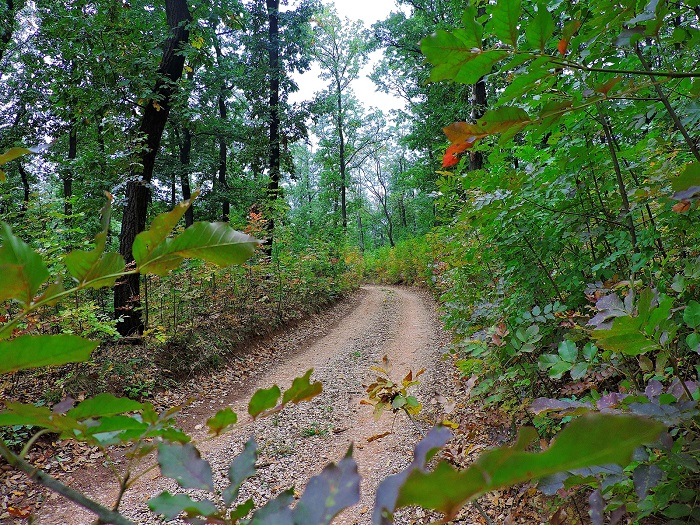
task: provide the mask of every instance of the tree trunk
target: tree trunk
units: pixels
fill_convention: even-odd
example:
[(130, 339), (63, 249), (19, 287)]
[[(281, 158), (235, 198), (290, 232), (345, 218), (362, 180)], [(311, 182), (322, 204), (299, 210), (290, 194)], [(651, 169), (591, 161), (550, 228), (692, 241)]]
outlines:
[[(219, 150), (218, 177), (215, 182), (219, 187), (219, 191), (223, 193), (222, 204), (222, 222), (229, 222), (230, 218), (230, 203), (228, 195), (227, 168), (227, 162), (228, 150), (225, 132), (218, 133)], [(227, 129), (227, 110), (225, 93), (230, 90), (225, 83), (225, 78), (220, 79), (221, 85), (219, 86), (218, 103), (219, 114), (221, 129)], [(223, 55), (218, 40), (214, 40), (214, 46), (217, 60), (217, 64), (221, 69)], [(211, 22), (214, 27), (216, 22)]]
[(280, 87), (279, 48), (279, 0), (266, 0), (269, 25), (268, 29), (269, 41), (268, 45), (269, 69), (269, 107), (270, 111), (269, 122), (269, 174), (270, 180), (268, 188), (268, 206), (269, 214), (267, 224), (267, 231), (268, 237), (265, 242), (266, 252), (271, 255), (274, 230), (274, 203), (278, 196), (280, 179), (280, 136), (279, 91)]
[(358, 222), (359, 242), (359, 246), (361, 253), (364, 253), (365, 249), (364, 236), (363, 227), (362, 223), (361, 212), (358, 212)]
[(71, 199), (72, 197), (72, 191), (74, 163), (73, 162), (77, 156), (77, 133), (75, 123), (72, 119), (71, 121), (69, 131), (69, 145), (67, 158), (68, 160), (68, 169), (64, 174), (63, 179), (64, 217), (65, 224), (70, 226), (71, 218), (73, 212)]
[[(472, 87), (471, 114), (471, 118), (474, 123), (480, 118), (482, 117), (486, 110), (487, 101), (486, 88), (484, 77), (481, 77)], [(483, 154), (479, 151), (472, 151), (470, 154), (470, 171), (481, 169), (483, 168)], [(483, 17), (486, 12), (483, 6), (478, 8), (478, 16)]]
[[(130, 174), (131, 178), (126, 187), (126, 206), (123, 214), (120, 241), (120, 252), (128, 264), (133, 262), (132, 245), (137, 234), (145, 230), (145, 226), (149, 193), (148, 184), (152, 179), (155, 160), (168, 116), (175, 83), (179, 80), (182, 74), (185, 58), (179, 51), (189, 38), (188, 23), (191, 19), (186, 0), (166, 0), (165, 4), (167, 20), (171, 31), (171, 36), (165, 43), (162, 60), (159, 67), (159, 78), (153, 91), (158, 95), (158, 101), (150, 100), (145, 108), (139, 132), (144, 139), (143, 149), (139, 154), (142, 171)], [(131, 275), (119, 282), (114, 289), (114, 301), (115, 315), (121, 318), (117, 325), (119, 333), (124, 336), (141, 334), (144, 328), (140, 310), (140, 279), (138, 275)], [(140, 175), (140, 180), (134, 179)]]
[(28, 174), (24, 167), (22, 163), (18, 163), (18, 170), (20, 174), (23, 190), (23, 201), (20, 208), (20, 212), (19, 216), (23, 217), (28, 209), (29, 205), (30, 193), (30, 187), (29, 183)]
[(0, 60), (2, 60), (5, 50), (12, 39), (16, 13), (21, 9), (23, 2), (16, 6), (13, 0), (5, 0), (6, 7), (4, 11), (4, 15), (0, 19), (0, 44)]
[[(471, 116), (472, 122), (475, 122), (482, 117), (485, 111), (487, 102), (486, 95), (486, 88), (483, 76), (472, 87), (472, 105)], [(481, 169), (483, 168), (483, 154), (479, 151), (473, 151), (470, 155), (470, 163), (469, 167), (470, 171)]]
[[(180, 168), (180, 179), (183, 199), (188, 201), (191, 197), (190, 176), (189, 171), (191, 156), (192, 135), (189, 128), (186, 125), (182, 130), (182, 134), (178, 144), (179, 148)], [(186, 228), (190, 227), (193, 223), (193, 208), (190, 206), (185, 213), (185, 224)], [(177, 133), (178, 137), (181, 134)]]
[(343, 230), (347, 230), (346, 190), (346, 169), (345, 146), (343, 127), (342, 96), (340, 81), (337, 77), (336, 81), (337, 91), (337, 121), (339, 141), (339, 154), (340, 180), (341, 214)]
[[(226, 193), (222, 201), (222, 222), (228, 222), (230, 217), (230, 201), (228, 200), (227, 165), (227, 144), (225, 134), (219, 134), (219, 156), (218, 181), (221, 190)], [(227, 110), (223, 94), (220, 94), (218, 99), (219, 109), (219, 115), (223, 125), (225, 124), (227, 117)]]

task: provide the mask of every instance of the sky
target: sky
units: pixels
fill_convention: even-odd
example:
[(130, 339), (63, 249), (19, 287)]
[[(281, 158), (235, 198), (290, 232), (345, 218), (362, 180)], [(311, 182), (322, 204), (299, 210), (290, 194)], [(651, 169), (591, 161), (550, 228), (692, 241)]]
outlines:
[[(351, 86), (356, 96), (366, 108), (373, 107), (381, 109), (385, 112), (404, 107), (404, 101), (391, 95), (376, 91), (376, 86), (368, 77), (374, 65), (381, 58), (382, 50), (371, 53), (369, 62), (361, 71), (358, 79), (352, 82)], [(362, 20), (367, 28), (377, 21), (385, 19), (393, 11), (399, 10), (394, 0), (335, 0), (334, 4), (341, 19)], [(312, 99), (315, 93), (322, 90), (326, 87), (326, 82), (320, 79), (318, 66), (314, 66), (311, 70), (301, 75), (295, 73), (294, 78), (300, 87), (300, 91), (290, 96), (290, 102), (298, 102)]]

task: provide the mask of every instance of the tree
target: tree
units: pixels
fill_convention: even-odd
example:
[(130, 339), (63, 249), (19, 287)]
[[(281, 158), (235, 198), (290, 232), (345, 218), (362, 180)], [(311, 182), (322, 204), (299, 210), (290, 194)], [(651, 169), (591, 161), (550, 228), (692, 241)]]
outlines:
[[(145, 230), (149, 190), (147, 185), (151, 182), (156, 156), (160, 148), (160, 142), (167, 120), (175, 87), (182, 74), (185, 61), (184, 46), (189, 40), (189, 24), (191, 20), (186, 0), (165, 0), (166, 15), (171, 34), (164, 44), (163, 56), (158, 71), (160, 76), (153, 90), (153, 96), (147, 101), (139, 129), (139, 133), (143, 138), (142, 148), (138, 156), (140, 165), (132, 173), (126, 188), (126, 206), (123, 214), (120, 238), (120, 252), (127, 262), (131, 263), (134, 259), (131, 249), (136, 235)], [(143, 327), (140, 311), (140, 280), (137, 274), (127, 277), (114, 287), (114, 302), (115, 314), (121, 319), (117, 326), (122, 335), (133, 335), (142, 333)]]
[(348, 162), (346, 148), (346, 118), (345, 99), (348, 95), (350, 84), (357, 77), (362, 66), (367, 62), (370, 46), (367, 35), (361, 22), (341, 21), (333, 10), (326, 9), (319, 17), (315, 31), (316, 39), (314, 47), (315, 57), (321, 67), (321, 77), (330, 82), (326, 96), (333, 101), (334, 107), (335, 130), (338, 138), (337, 150), (340, 181), (339, 187), (341, 216), (343, 229), (347, 229), (347, 208), (346, 197)]

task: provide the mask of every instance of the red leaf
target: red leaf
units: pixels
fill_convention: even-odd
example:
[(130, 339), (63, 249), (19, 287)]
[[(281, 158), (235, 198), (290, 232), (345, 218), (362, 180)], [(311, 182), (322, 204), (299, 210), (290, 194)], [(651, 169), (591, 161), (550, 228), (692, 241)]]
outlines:
[(443, 158), (443, 162), (442, 167), (449, 167), (454, 165), (458, 163), (460, 159), (457, 155), (472, 147), (477, 140), (477, 136), (472, 136), (463, 142), (459, 143), (455, 143), (448, 147)]
[(567, 50), (568, 44), (569, 43), (568, 39), (561, 39), (558, 44), (558, 49), (559, 53), (563, 56), (565, 55)]

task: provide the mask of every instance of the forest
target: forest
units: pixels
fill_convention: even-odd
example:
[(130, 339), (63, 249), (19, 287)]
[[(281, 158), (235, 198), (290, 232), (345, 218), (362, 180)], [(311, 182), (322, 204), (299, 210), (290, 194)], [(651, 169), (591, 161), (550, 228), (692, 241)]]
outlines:
[[(459, 421), (440, 421), (416, 446), (412, 464), (380, 483), (371, 523), (389, 524), (400, 507), (415, 506), (440, 513), (429, 522), (453, 522), (467, 503), (490, 525), (477, 499), (490, 491), (526, 484), (545, 496), (542, 523), (700, 524), (700, 247), (697, 223), (700, 194), (700, 2), (663, 0), (470, 0), (397, 0), (390, 16), (371, 25), (341, 17), (334, 6), (317, 0), (117, 1), (0, 0), (0, 471), (20, 473), (90, 510), (101, 523), (135, 523), (119, 512), (120, 497), (131, 485), (126, 474), (115, 506), (105, 507), (32, 464), (32, 450), (54, 436), (104, 449), (128, 445), (138, 460), (155, 453), (161, 472), (197, 493), (162, 494), (147, 501), (153, 515), (195, 523), (326, 524), (358, 501), (360, 480), (351, 452), (310, 481), (300, 496), (289, 487), (260, 508), (240, 498), (240, 487), (257, 469), (254, 442), (232, 460), (225, 489), (214, 488), (210, 466), (175, 420), (178, 409), (158, 411), (154, 396), (224, 366), (247, 341), (285, 329), (334, 305), (364, 283), (420, 287), (434, 295), (451, 342), (444, 357), (462, 386), (460, 403), (499, 413), (514, 424), (510, 441), (485, 451), (468, 466), (438, 450), (467, 430)], [(418, 421), (422, 407), (410, 390), (421, 382), (417, 368), (396, 382), (378, 365), (379, 378), (367, 390), (367, 405)], [(247, 415), (264, 419), (318, 396), (324, 387), (307, 372), (286, 389), (260, 389), (251, 396)], [(362, 104), (352, 87), (369, 64), (376, 89), (401, 100), (404, 108), (386, 111)], [(31, 523), (31, 512), (17, 505), (5, 485), (0, 521)], [(240, 419), (229, 407), (214, 414), (205, 425), (217, 437)], [(300, 78), (317, 69), (325, 88), (300, 101)]]

